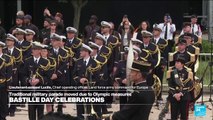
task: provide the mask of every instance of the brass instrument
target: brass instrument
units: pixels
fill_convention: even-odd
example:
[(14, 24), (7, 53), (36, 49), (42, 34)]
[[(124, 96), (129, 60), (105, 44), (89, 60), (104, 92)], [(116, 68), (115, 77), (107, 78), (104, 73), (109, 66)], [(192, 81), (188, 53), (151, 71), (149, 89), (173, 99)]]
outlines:
[[(96, 82), (93, 82), (92, 79), (92, 74), (96, 69), (97, 71), (97, 67), (93, 68), (92, 69), (91, 64), (86, 70), (85, 77), (88, 76), (88, 72), (89, 74), (89, 79), (90, 80), (86, 79), (86, 84), (85, 82), (86, 86), (87, 84), (88, 92), (90, 92), (90, 86), (94, 86)], [(90, 103), (91, 109), (90, 113), (87, 113), (90, 111), (87, 111), (87, 107), (90, 105), (87, 105), (85, 102), (84, 105), (84, 112), (83, 116), (85, 117), (85, 120), (88, 120), (88, 116), (96, 115), (94, 116), (98, 119), (100, 119), (100, 118), (96, 112), (95, 111), (93, 107), (93, 105), (94, 104)], [(98, 66), (99, 68), (99, 65)]]
[(156, 97), (160, 94), (161, 90), (161, 82), (159, 78), (154, 74), (153, 76), (154, 80), (154, 85), (153, 83), (152, 87), (154, 90), (155, 95)]

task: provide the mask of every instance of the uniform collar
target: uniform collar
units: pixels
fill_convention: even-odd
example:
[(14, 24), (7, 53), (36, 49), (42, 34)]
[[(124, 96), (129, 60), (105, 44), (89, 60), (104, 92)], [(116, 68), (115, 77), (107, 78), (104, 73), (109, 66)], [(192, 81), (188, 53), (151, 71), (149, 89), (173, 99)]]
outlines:
[(86, 65), (87, 65), (90, 59), (90, 57), (86, 58), (88, 59), (84, 59), (82, 60), (86, 61)]
[(41, 57), (36, 58), (36, 57), (33, 56), (35, 62), (37, 59), (37, 63), (38, 63)]

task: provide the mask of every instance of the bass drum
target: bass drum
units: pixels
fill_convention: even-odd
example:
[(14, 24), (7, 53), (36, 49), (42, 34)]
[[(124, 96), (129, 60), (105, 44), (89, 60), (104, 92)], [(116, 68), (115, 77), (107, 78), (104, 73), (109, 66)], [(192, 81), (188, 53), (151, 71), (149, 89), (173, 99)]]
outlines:
[(155, 93), (156, 98), (158, 95), (159, 97), (159, 95), (161, 91), (161, 82), (159, 78), (158, 79), (158, 75), (157, 77), (154, 73), (153, 75), (154, 85), (153, 83), (152, 87)]
[(194, 85), (193, 86), (193, 90), (192, 88), (194, 95), (194, 101), (193, 99), (194, 102), (199, 99), (202, 94), (202, 89), (203, 91), (202, 85), (202, 81), (200, 81), (198, 77), (195, 76)]

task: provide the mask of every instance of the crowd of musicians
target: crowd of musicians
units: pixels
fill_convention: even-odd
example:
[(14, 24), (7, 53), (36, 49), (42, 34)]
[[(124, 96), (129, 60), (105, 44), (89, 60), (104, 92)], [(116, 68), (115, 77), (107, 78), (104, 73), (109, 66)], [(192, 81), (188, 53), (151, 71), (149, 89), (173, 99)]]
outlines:
[[(186, 120), (188, 119), (189, 105), (193, 103), (195, 74), (198, 68), (198, 60), (199, 54), (202, 49), (201, 29), (197, 21), (197, 15), (192, 15), (190, 20), (183, 23), (183, 28), (179, 36), (174, 37), (176, 30), (175, 26), (170, 15), (166, 13), (163, 18), (164, 22), (158, 24), (150, 25), (148, 21), (142, 21), (140, 25), (135, 29), (126, 15), (124, 15), (122, 20), (116, 32), (113, 22), (101, 21), (99, 27), (97, 16), (92, 15), (84, 31), (83, 36), (78, 37), (78, 31), (76, 28), (69, 26), (65, 28), (63, 22), (63, 16), (60, 12), (53, 15), (48, 9), (44, 9), (44, 22), (43, 29), (38, 29), (35, 25), (31, 23), (32, 17), (21, 12), (17, 12), (16, 25), (9, 30), (7, 35), (2, 34), (0, 44), (0, 120), (6, 120), (6, 116), (14, 117), (19, 110), (19, 107), (23, 107), (28, 104), (28, 110), (29, 120), (40, 120), (45, 113), (56, 111), (62, 113), (66, 105), (62, 103), (35, 104), (25, 103), (10, 104), (8, 101), (8, 86), (96, 86), (127, 86), (129, 81), (133, 82), (132, 86), (147, 86), (145, 90), (133, 90), (131, 98), (123, 96), (119, 98), (120, 104), (120, 111), (114, 113), (105, 119), (122, 120), (148, 120), (151, 109), (153, 105), (159, 106), (163, 100), (162, 95), (163, 80), (165, 75), (169, 88), (167, 100), (170, 104), (171, 119), (175, 120), (179, 118)], [(103, 119), (103, 115), (109, 113), (108, 109), (115, 99), (112, 97), (105, 97), (105, 102), (93, 104), (91, 103), (76, 103), (77, 115), (78, 119), (97, 120)], [(126, 65), (127, 65), (128, 53), (130, 50), (130, 41), (133, 47), (134, 60), (128, 76)], [(129, 91), (123, 88), (118, 90), (108, 90), (100, 92), (117, 92), (124, 93)], [(54, 110), (54, 104), (57, 105), (57, 110)], [(82, 89), (81, 91), (88, 92)], [(166, 75), (163, 74), (167, 71)]]

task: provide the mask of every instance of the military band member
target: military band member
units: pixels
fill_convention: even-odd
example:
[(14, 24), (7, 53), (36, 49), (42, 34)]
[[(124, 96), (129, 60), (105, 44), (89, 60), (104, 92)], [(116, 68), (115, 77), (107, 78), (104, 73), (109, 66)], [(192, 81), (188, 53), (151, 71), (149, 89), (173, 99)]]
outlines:
[(188, 52), (186, 48), (187, 46), (186, 40), (184, 39), (179, 39), (178, 45), (178, 49), (177, 51), (173, 53), (169, 53), (169, 66), (173, 66), (175, 65), (175, 61), (179, 55), (183, 55), (185, 59), (185, 66), (186, 66), (192, 69), (193, 71), (194, 69), (195, 55), (190, 53), (191, 52)]
[(181, 117), (180, 115), (181, 120), (188, 120), (188, 114), (189, 102), (191, 99), (190, 90), (193, 86), (193, 74), (191, 71), (191, 69), (187, 68), (184, 66), (185, 62), (185, 59), (183, 55), (180, 55), (175, 61), (175, 66), (169, 69), (167, 73), (167, 77), (169, 88), (169, 96), (168, 98), (171, 104), (171, 119), (173, 120), (177, 120), (180, 113)]
[[(53, 81), (51, 79), (53, 73), (54, 75), (54, 73), (56, 69), (56, 63), (57, 65), (55, 58), (50, 57), (49, 54), (49, 50), (50, 50), (49, 46), (45, 45), (43, 45), (43, 47), (41, 51), (41, 57), (48, 60), (49, 62), (48, 77), (49, 81), (44, 85), (48, 86), (52, 86), (53, 85)], [(53, 107), (52, 109), (53, 103), (47, 103), (46, 105), (46, 109), (47, 113), (52, 112), (53, 112)]]
[(160, 51), (157, 45), (156, 45), (151, 42), (151, 37), (152, 39), (153, 34), (147, 31), (144, 31), (142, 32), (143, 42), (140, 48), (143, 49), (144, 49), (148, 50), (152, 57), (152, 61), (150, 62), (155, 66), (153, 67), (157, 67), (159, 65), (160, 61)]
[(73, 52), (75, 53), (74, 58), (77, 59), (79, 58), (81, 45), (82, 45), (82, 40), (78, 38), (77, 39), (76, 33), (78, 32), (77, 29), (76, 29), (73, 27), (68, 27), (66, 28), (67, 36), (67, 40), (65, 44), (65, 46), (66, 46), (72, 49)]
[[(67, 81), (66, 76), (68, 61), (68, 57), (69, 57), (67, 52), (68, 51), (62, 48), (60, 48), (62, 39), (60, 35), (53, 33), (55, 34), (52, 34), (51, 38), (52, 48), (50, 50), (50, 57), (54, 58), (57, 64), (56, 63), (56, 68), (54, 72), (54, 74), (52, 74), (51, 80), (53, 81), (53, 85), (56, 86), (62, 86), (66, 85)], [(62, 109), (62, 103), (59, 103), (57, 111), (59, 112), (63, 112)]]
[(108, 72), (110, 75), (114, 74), (114, 70), (113, 68), (117, 63), (119, 58), (119, 54), (118, 56), (119, 52), (118, 45), (119, 41), (117, 37), (110, 35), (110, 31), (111, 27), (112, 27), (110, 23), (105, 21), (102, 21), (101, 24), (101, 32), (103, 36), (106, 40), (106, 41), (105, 45), (110, 48), (111, 48), (112, 52), (112, 53), (108, 61)]
[(35, 34), (36, 34), (33, 30), (29, 29), (25, 29), (26, 34), (25, 37), (26, 41), (31, 42), (29, 43), (33, 42)]
[[(153, 27), (153, 40), (152, 42), (156, 45), (157, 45), (160, 51), (160, 62), (158, 66), (154, 69), (154, 74), (157, 75), (160, 80), (161, 84), (163, 84), (164, 69), (167, 65), (168, 53), (167, 44), (168, 46), (168, 41), (164, 39), (161, 38), (160, 35), (162, 31), (159, 25), (158, 24), (154, 24)], [(157, 100), (161, 100), (162, 102), (162, 88), (163, 88), (161, 85), (161, 91), (159, 95), (157, 96)]]
[[(19, 76), (18, 71), (20, 70), (20, 66), (22, 63), (22, 51), (16, 47), (14, 45), (17, 40), (18, 39), (11, 34), (7, 34), (6, 43), (6, 49), (5, 47), (3, 51), (5, 51), (3, 52), (11, 56), (11, 58), (14, 62), (12, 72), (12, 77), (11, 86), (19, 86), (19, 78), (18, 74)], [(14, 116), (15, 116), (15, 114), (16, 106), (14, 105), (10, 105), (9, 110), (8, 112), (11, 117)]]
[(0, 41), (0, 99), (1, 97), (0, 102), (0, 119), (2, 120), (6, 120), (6, 119), (8, 108), (7, 103), (8, 105), (8, 91), (7, 93), (8, 86), (12, 83), (10, 83), (12, 80), (12, 72), (11, 72), (12, 70), (13, 62), (9, 55), (5, 54), (3, 54), (3, 48), (5, 45), (6, 44)]
[(17, 42), (16, 40), (15, 46), (20, 49), (21, 49), (23, 54), (21, 55), (23, 55), (23, 59), (25, 59), (31, 56), (31, 46), (32, 46), (30, 42), (25, 40), (26, 31), (22, 29), (18, 28), (16, 28), (15, 31), (15, 36), (18, 40)]
[(107, 59), (109, 59), (111, 55), (112, 50), (110, 50), (112, 49), (108, 47), (104, 44), (108, 41), (104, 38), (104, 36), (99, 33), (96, 33), (95, 40), (94, 38), (95, 45), (96, 43), (99, 47), (98, 53), (99, 55), (107, 57)]
[[(49, 62), (48, 60), (41, 57), (41, 52), (43, 45), (38, 42), (33, 42), (32, 51), (32, 56), (26, 59), (24, 63), (25, 63), (24, 66), (25, 75), (24, 73), (25, 78), (28, 83), (29, 86), (42, 86), (48, 83), (50, 79), (49, 80), (48, 72), (49, 66)], [(41, 118), (44, 114), (44, 105), (41, 103), (28, 103), (28, 110), (29, 120), (34, 120), (41, 119)]]
[(148, 71), (149, 73), (149, 67), (150, 69), (151, 65), (147, 63), (136, 61), (134, 61), (131, 68), (130, 77), (131, 79), (134, 83), (134, 87), (139, 87), (143, 89), (134, 89), (134, 90), (132, 94), (129, 98), (126, 105), (124, 105), (122, 109), (119, 111), (114, 113), (110, 118), (112, 120), (148, 120), (151, 109), (155, 99), (155, 97), (153, 89), (149, 86), (148, 86), (146, 82), (147, 78), (146, 79)]
[[(75, 64), (74, 73), (74, 79), (76, 83), (77, 86), (83, 86), (87, 85), (92, 86), (96, 86), (100, 85), (100, 74), (99, 70), (100, 68), (100, 64), (95, 60), (91, 58), (90, 53), (93, 51), (88, 45), (82, 44), (81, 51), (80, 50), (80, 55), (81, 59), (77, 60)], [(92, 105), (91, 103), (76, 103), (77, 107), (77, 116), (82, 119), (85, 117), (90, 118), (87, 116), (83, 116), (83, 114), (91, 114), (91, 107), (93, 106), (94, 110), (96, 113), (96, 118), (97, 116), (100, 120), (102, 114), (101, 110), (101, 106), (96, 104), (97, 105)], [(82, 105), (83, 104), (85, 105)]]

